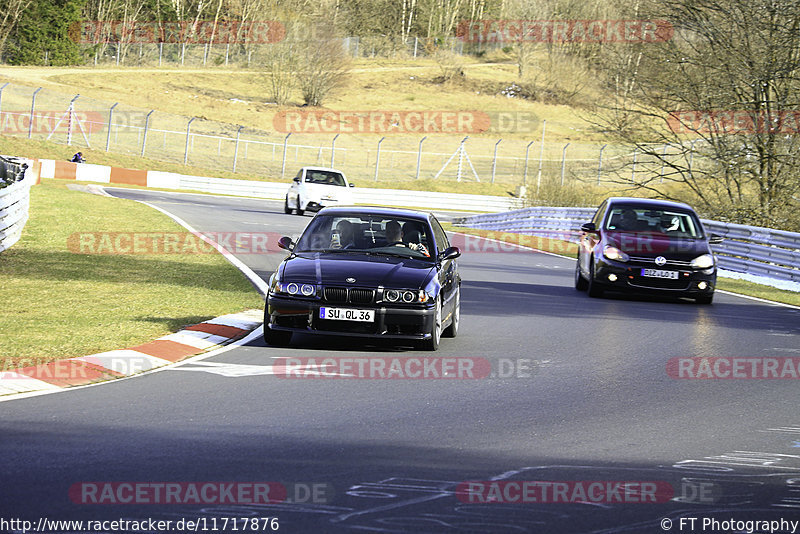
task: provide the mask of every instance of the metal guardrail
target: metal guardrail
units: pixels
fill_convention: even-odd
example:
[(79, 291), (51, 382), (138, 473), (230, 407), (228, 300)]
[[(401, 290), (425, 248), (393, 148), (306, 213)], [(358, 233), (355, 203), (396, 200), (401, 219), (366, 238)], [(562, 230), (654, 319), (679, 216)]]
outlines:
[[(354, 202), (361, 204), (373, 204), (402, 207), (415, 207), (423, 209), (449, 209), (469, 211), (499, 211), (512, 209), (522, 205), (522, 200), (517, 198), (482, 195), (446, 193), (406, 190), (355, 187), (352, 189)], [(265, 182), (216, 178), (209, 178), (180, 175), (178, 179), (177, 188), (212, 193), (280, 200), (285, 198), (290, 184), (286, 183)]]
[[(707, 232), (723, 236), (725, 241), (712, 247), (721, 268), (736, 272), (752, 274), (780, 280), (800, 282), (800, 233), (708, 220), (701, 220)], [(500, 213), (486, 214), (456, 219), (455, 225), (479, 229), (528, 234), (574, 242), (578, 242), (580, 225), (592, 219), (596, 208), (552, 207), (534, 207)]]
[(12, 246), (20, 239), (23, 228), (28, 218), (30, 180), (24, 180), (27, 165), (9, 158), (0, 156), (0, 253)]

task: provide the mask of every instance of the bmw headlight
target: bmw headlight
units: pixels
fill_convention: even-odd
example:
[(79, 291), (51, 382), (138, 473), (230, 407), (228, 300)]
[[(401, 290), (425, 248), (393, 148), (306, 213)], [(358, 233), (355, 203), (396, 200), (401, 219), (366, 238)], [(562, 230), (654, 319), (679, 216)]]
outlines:
[(710, 268), (714, 266), (714, 257), (710, 254), (704, 254), (697, 257), (691, 261), (691, 266), (696, 269), (706, 269)]
[(610, 245), (606, 245), (603, 252), (604, 256), (609, 259), (612, 260), (623, 262), (629, 261), (629, 255), (615, 247)]
[(384, 291), (383, 298), (386, 302), (411, 304), (416, 303), (424, 303), (428, 301), (429, 297), (425, 291), (417, 290), (408, 290), (386, 289)]
[(285, 282), (277, 281), (274, 285), (274, 292), (287, 295), (295, 296), (314, 297), (317, 293), (317, 287), (313, 284), (290, 282)]

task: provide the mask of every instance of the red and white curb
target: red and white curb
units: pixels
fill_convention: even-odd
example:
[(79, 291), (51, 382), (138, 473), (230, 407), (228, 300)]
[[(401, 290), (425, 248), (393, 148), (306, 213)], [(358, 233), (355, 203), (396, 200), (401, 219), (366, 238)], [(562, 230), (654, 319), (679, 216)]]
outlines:
[(54, 361), (49, 363), (0, 372), (0, 396), (27, 393), (52, 391), (70, 387), (81, 386), (130, 376), (175, 363), (188, 357), (213, 350), (229, 344), (247, 335), (262, 324), (263, 316), (261, 310), (250, 310), (240, 313), (225, 315), (197, 324), (147, 343), (126, 349), (116, 350), (86, 356)]

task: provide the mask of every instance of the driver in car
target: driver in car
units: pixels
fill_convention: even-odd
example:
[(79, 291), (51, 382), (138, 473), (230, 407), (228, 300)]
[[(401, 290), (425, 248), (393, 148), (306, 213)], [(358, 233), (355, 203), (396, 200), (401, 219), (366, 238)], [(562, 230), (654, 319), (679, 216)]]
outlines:
[(403, 246), (422, 253), (425, 255), (430, 257), (430, 253), (425, 245), (418, 243), (405, 243), (403, 240), (403, 232), (400, 223), (396, 221), (389, 221), (386, 225), (386, 232), (387, 246)]

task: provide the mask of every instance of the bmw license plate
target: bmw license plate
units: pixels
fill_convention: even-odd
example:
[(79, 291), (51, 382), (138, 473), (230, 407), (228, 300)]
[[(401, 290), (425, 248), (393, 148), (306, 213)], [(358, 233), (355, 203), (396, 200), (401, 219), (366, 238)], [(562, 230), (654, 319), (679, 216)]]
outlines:
[(641, 277), (648, 277), (670, 279), (679, 279), (679, 272), (675, 271), (655, 269), (641, 269)]
[(374, 322), (375, 314), (375, 310), (365, 310), (341, 308), (335, 308), (321, 307), (319, 313), (320, 319), (333, 320), (358, 321), (361, 322)]

